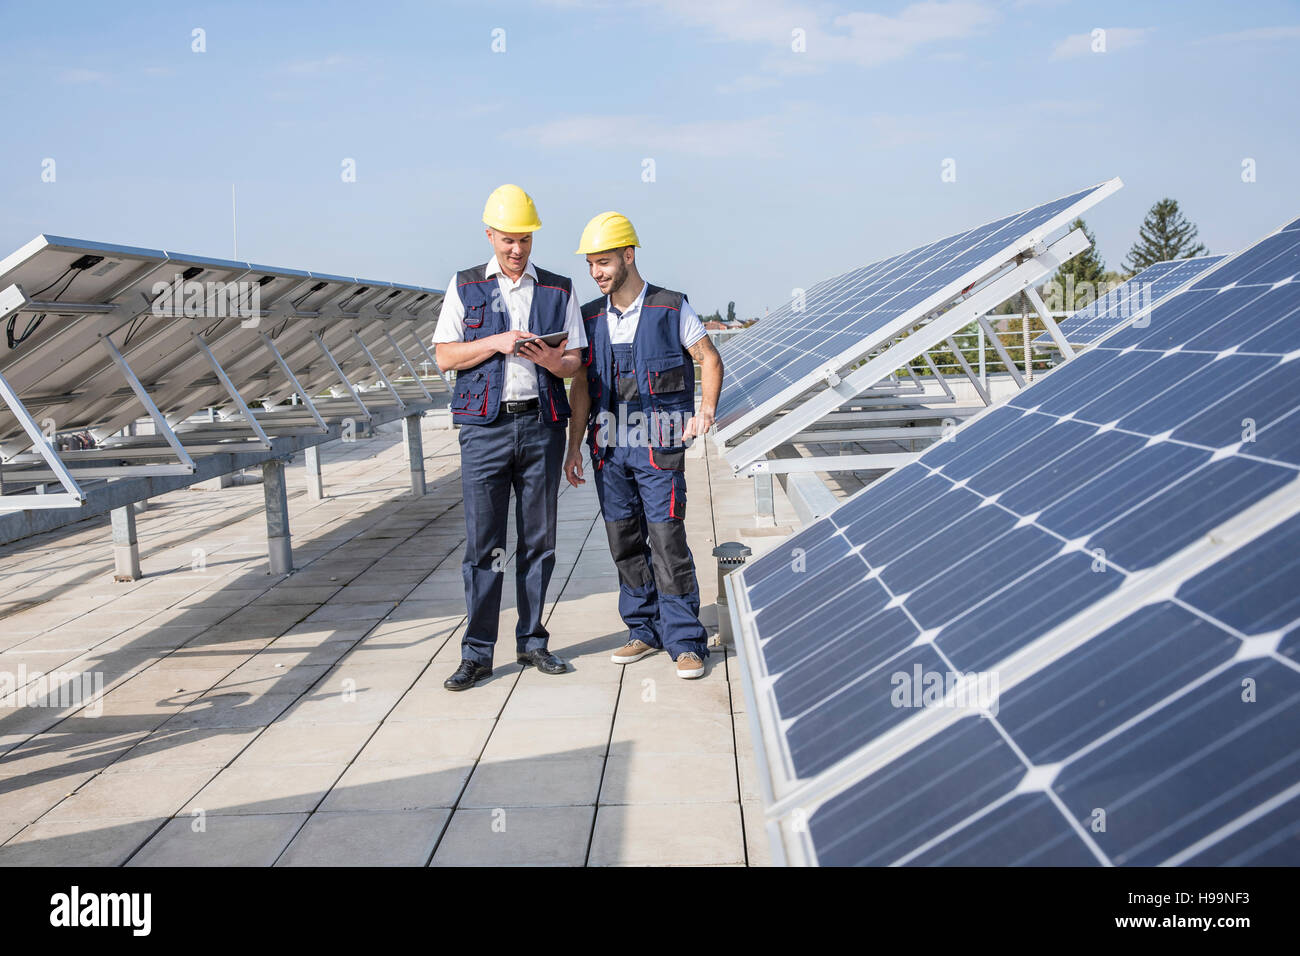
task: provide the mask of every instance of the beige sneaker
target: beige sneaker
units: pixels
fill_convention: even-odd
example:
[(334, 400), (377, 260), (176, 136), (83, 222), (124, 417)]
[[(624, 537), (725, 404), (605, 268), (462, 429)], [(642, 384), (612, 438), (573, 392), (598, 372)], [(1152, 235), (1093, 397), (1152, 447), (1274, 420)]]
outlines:
[(692, 679), (701, 677), (705, 671), (704, 663), (698, 655), (693, 652), (683, 652), (676, 660), (676, 673), (679, 678)]
[(632, 639), (612, 655), (611, 660), (618, 664), (628, 664), (655, 652), (657, 649), (638, 639)]

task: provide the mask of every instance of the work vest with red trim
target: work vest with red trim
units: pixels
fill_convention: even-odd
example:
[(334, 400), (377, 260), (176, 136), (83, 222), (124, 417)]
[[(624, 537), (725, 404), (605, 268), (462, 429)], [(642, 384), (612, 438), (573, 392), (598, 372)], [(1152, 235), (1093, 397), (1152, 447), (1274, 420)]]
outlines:
[[(458, 372), (451, 407), (453, 422), (460, 424), (489, 424), (497, 418), (504, 386), (505, 356), (498, 351), (477, 365)], [(510, 330), (509, 313), (500, 293), (497, 276), (486, 276), (486, 263), (457, 273), (457, 290), (465, 310), (465, 341), (473, 341)], [(535, 266), (537, 272), (527, 330), (533, 335), (546, 335), (564, 330), (569, 299), (572, 294), (571, 280)], [(537, 365), (539, 420), (553, 428), (565, 429), (570, 411), (563, 380)]]
[[(637, 396), (620, 396), (615, 356), (608, 329), (607, 299), (603, 296), (581, 307), (588, 343), (583, 355), (592, 404), (588, 424), (588, 443), (597, 466), (610, 454), (618, 439), (617, 428), (601, 428), (600, 412), (616, 416), (619, 403), (638, 410), (646, 417), (651, 461), (656, 462), (655, 452), (679, 452), (684, 447), (680, 431), (695, 411), (695, 366), (688, 350), (681, 345), (680, 311), (686, 295), (647, 284), (631, 352)], [(674, 460), (681, 455), (664, 455), (664, 459)]]

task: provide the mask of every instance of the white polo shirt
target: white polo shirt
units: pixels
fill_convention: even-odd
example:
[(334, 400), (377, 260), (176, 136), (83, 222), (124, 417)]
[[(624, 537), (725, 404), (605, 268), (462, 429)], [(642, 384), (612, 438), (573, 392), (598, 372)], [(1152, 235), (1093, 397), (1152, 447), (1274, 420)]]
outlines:
[[(608, 296), (606, 306), (608, 328), (611, 344), (631, 344), (635, 336), (648, 283), (643, 282), (640, 292), (632, 304), (621, 314), (617, 312)], [(679, 332), (681, 343), (684, 348), (689, 348), (707, 334), (697, 314), (688, 302), (684, 298), (679, 315)]]
[[(496, 276), (502, 301), (507, 307), (510, 329), (527, 332), (537, 274), (530, 258), (520, 279), (513, 282), (503, 271), (494, 254), (487, 264), (485, 272), (486, 277)], [(448, 283), (433, 340), (434, 344), (465, 341), (465, 309), (457, 287), (457, 277), (454, 273)], [(538, 397), (536, 364), (520, 356), (506, 355), (503, 394), (504, 401), (520, 401)], [(564, 345), (566, 351), (585, 347), (587, 343), (580, 308), (574, 296), (570, 293), (565, 318), (565, 328), (569, 336)]]

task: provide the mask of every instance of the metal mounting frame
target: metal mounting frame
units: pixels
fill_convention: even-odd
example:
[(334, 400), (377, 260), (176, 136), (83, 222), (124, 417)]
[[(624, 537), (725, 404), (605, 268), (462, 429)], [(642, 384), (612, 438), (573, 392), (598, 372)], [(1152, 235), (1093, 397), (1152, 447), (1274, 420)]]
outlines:
[[(727, 448), (721, 435), (716, 440), (723, 441), (723, 453), (737, 474), (814, 423), (826, 418), (843, 404), (852, 401), (889, 373), (928, 351), (973, 321), (986, 325), (988, 312), (1017, 293), (1051, 275), (1064, 262), (1088, 248), (1088, 240), (1081, 230), (1073, 230), (1053, 244), (998, 276), (954, 306), (892, 345), (882, 349), (858, 368), (842, 376), (836, 375), (824, 390), (814, 393), (785, 415), (761, 426), (757, 432), (732, 448)], [(891, 334), (902, 331), (910, 320), (907, 314), (887, 327)]]
[[(945, 285), (914, 307), (906, 311), (823, 365), (820, 370), (793, 383), (772, 398), (715, 430), (715, 442), (724, 447), (734, 438), (748, 431), (764, 419), (795, 402), (824, 378), (838, 379), (839, 372), (878, 348), (890, 351), (888, 344), (897, 336), (961, 296), (961, 291), (991, 276), (1019, 256), (1040, 252), (1045, 239), (1074, 220), (1077, 216), (1122, 188), (1122, 182), (1117, 176), (1090, 190), (1081, 198), (1049, 219), (1031, 233), (1023, 235)], [(751, 453), (745, 461), (728, 460), (735, 468), (758, 455)], [(885, 377), (883, 373), (876, 376), (876, 382)], [(889, 371), (904, 363), (898, 361)]]
[[(441, 399), (410, 359), (422, 353), (447, 383), (422, 341), (431, 336), (443, 293), (439, 290), (42, 235), (0, 261), (0, 318), (22, 314), (29, 318), (20, 344), (0, 356), (5, 403), (0, 404), (0, 460), (6, 462), (0, 494), (0, 534), (13, 541), (22, 512), (58, 510), (95, 513), (94, 501), (141, 497), (211, 477), (215, 462), (247, 460), (247, 452), (264, 455), (300, 437), (331, 441), (350, 418), (382, 422), (425, 412)], [(90, 432), (94, 447), (60, 453), (35, 424), (46, 418), (59, 422), (59, 432)], [(257, 289), (262, 301), (231, 306), (225, 295)], [(33, 533), (76, 518), (69, 515), (26, 523)], [(133, 435), (142, 409), (154, 426), (154, 435)], [(222, 417), (195, 424), (190, 416), (218, 406)], [(361, 400), (358, 384), (373, 380), (382, 388)], [(340, 388), (347, 399), (313, 398), (324, 390)], [(45, 485), (58, 481), (64, 494), (42, 494)], [(28, 296), (24, 290), (58, 288), (58, 292)]]

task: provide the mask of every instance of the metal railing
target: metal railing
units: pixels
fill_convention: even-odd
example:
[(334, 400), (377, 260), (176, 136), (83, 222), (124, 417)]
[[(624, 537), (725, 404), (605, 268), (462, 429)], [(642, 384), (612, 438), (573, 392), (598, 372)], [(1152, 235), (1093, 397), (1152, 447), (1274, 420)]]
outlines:
[[(1051, 351), (1035, 350), (1034, 341), (1044, 330), (1027, 326), (1025, 315), (1011, 314), (989, 317), (998, 321), (1011, 320), (1017, 327), (995, 332), (996, 342), (992, 341), (981, 325), (975, 323), (952, 336), (965, 360), (983, 383), (987, 383), (989, 376), (1010, 371), (1007, 366), (1007, 359), (1029, 381), (1033, 380), (1035, 372), (1044, 372), (1056, 366), (1057, 355)], [(952, 350), (944, 344), (933, 349), (929, 353), (936, 369), (944, 376), (965, 376), (965, 371)], [(931, 376), (931, 369), (923, 362), (913, 366), (913, 371), (919, 376)], [(1054, 313), (1054, 318), (1061, 318), (1071, 313)], [(906, 375), (906, 370), (899, 370), (901, 375)]]

